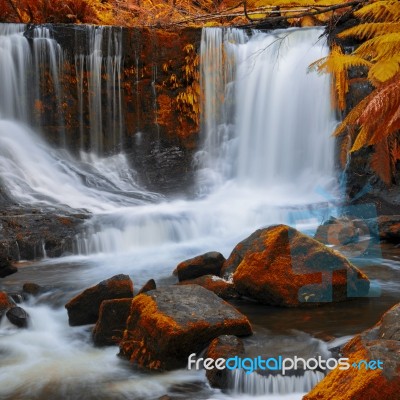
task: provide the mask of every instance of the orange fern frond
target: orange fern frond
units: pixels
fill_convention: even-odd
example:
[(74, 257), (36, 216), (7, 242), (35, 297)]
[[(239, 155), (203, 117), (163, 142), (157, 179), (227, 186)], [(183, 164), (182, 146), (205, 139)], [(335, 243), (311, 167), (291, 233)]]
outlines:
[(334, 45), (333, 44), (330, 55), (312, 63), (309, 68), (313, 70), (317, 69), (320, 72), (327, 72), (333, 74), (333, 88), (336, 93), (337, 105), (339, 109), (343, 110), (345, 107), (345, 97), (349, 89), (347, 75), (347, 69), (351, 67), (362, 66), (369, 67), (373, 64), (363, 58), (353, 55), (348, 55), (344, 54), (340, 46)]
[(380, 141), (375, 147), (371, 160), (371, 167), (385, 184), (390, 185), (392, 178), (392, 165), (391, 154), (388, 143), (387, 139)]
[(362, 20), (372, 20), (376, 22), (382, 21), (391, 22), (396, 22), (400, 21), (400, 9), (398, 0), (379, 0), (365, 6), (360, 9), (354, 13), (356, 17)]
[(367, 39), (378, 36), (390, 33), (400, 32), (400, 22), (390, 23), (392, 22), (371, 22), (357, 25), (351, 28), (347, 29), (339, 34), (338, 33), (338, 37), (342, 38), (355, 37), (362, 39)]
[(396, 74), (400, 72), (400, 54), (397, 55), (386, 60), (383, 60), (373, 64), (369, 71), (368, 75), (368, 79), (371, 81), (374, 86), (378, 86), (394, 77)]
[[(352, 123), (362, 127), (352, 147), (351, 152), (357, 151), (362, 147), (376, 144), (385, 139), (400, 129), (400, 75), (397, 75), (396, 77), (375, 90), (362, 102), (363, 109), (360, 113), (361, 107), (357, 106), (349, 113), (348, 118), (352, 113)], [(342, 123), (349, 123), (346, 119)]]
[(346, 132), (353, 133), (357, 126), (357, 121), (363, 111), (368, 103), (371, 96), (371, 94), (365, 98), (352, 109), (344, 119), (337, 127), (333, 133), (333, 136), (340, 136)]
[(378, 36), (368, 40), (361, 45), (355, 50), (353, 54), (359, 57), (371, 59), (369, 60), (373, 61), (378, 61), (382, 59), (389, 58), (398, 55), (400, 52), (400, 32), (394, 32)]

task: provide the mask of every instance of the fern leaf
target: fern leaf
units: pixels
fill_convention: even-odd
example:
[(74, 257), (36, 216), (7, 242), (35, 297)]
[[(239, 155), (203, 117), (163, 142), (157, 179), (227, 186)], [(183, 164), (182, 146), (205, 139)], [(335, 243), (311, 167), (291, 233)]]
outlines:
[(345, 108), (345, 98), (349, 88), (347, 77), (347, 69), (351, 67), (362, 66), (370, 67), (372, 64), (363, 58), (355, 55), (348, 55), (344, 54), (339, 46), (333, 44), (330, 55), (315, 62), (310, 65), (309, 69), (313, 70), (317, 69), (319, 73), (326, 72), (333, 74), (333, 87), (337, 95), (336, 100), (338, 108), (342, 110)]
[(400, 54), (396, 56), (376, 63), (369, 69), (368, 78), (374, 86), (378, 86), (382, 83), (387, 81), (394, 77), (396, 74), (400, 72)]
[(367, 127), (363, 126), (362, 127), (358, 135), (357, 136), (355, 141), (350, 151), (350, 152), (354, 152), (359, 150), (363, 147), (367, 146), (369, 143), (372, 137), (373, 133), (371, 133)]
[(372, 93), (365, 98), (352, 109), (341, 123), (337, 127), (333, 133), (333, 136), (339, 136), (348, 131), (351, 133), (353, 132), (357, 125), (357, 121), (363, 111), (369, 102), (371, 97)]
[(398, 161), (400, 161), (400, 140), (396, 140), (394, 144), (393, 148), (391, 152), (393, 158), (393, 162), (394, 164)]
[(372, 61), (378, 61), (386, 58), (394, 57), (400, 53), (400, 32), (394, 32), (375, 37), (368, 40), (358, 47), (353, 53), (355, 55), (362, 58), (366, 58)]
[(374, 2), (363, 7), (353, 14), (358, 18), (364, 20), (372, 20), (376, 22), (382, 21), (391, 22), (400, 22), (400, 9), (398, 0), (382, 0)]
[(391, 156), (387, 140), (383, 140), (375, 146), (375, 150), (372, 156), (371, 161), (371, 167), (385, 184), (390, 185), (392, 178), (392, 167)]
[(380, 22), (382, 23), (374, 22), (366, 23), (357, 25), (351, 28), (347, 29), (339, 34), (338, 33), (338, 37), (342, 38), (355, 37), (362, 39), (367, 39), (378, 36), (390, 33), (400, 32), (400, 23)]

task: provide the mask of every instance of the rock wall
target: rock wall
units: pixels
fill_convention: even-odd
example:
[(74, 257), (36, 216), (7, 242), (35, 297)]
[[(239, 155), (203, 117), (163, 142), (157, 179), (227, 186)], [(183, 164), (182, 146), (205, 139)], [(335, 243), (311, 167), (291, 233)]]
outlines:
[[(110, 106), (107, 102), (107, 83), (111, 82), (104, 64), (101, 70), (102, 96), (101, 102), (102, 134), (102, 152), (106, 153), (114, 151), (116, 147), (122, 147), (129, 157), (141, 181), (148, 189), (171, 193), (179, 193), (188, 188), (192, 179), (192, 152), (197, 147), (199, 128), (199, 91), (198, 52), (200, 47), (201, 29), (186, 28), (173, 31), (134, 28), (130, 29), (114, 27), (104, 29), (103, 53), (115, 53), (115, 49), (106, 48), (110, 43), (107, 36), (116, 32), (122, 36), (122, 63), (121, 72), (122, 102), (121, 107), (123, 134), (117, 145), (107, 128), (111, 122), (105, 120)], [(94, 28), (81, 25), (57, 25), (48, 25), (52, 36), (60, 45), (63, 51), (64, 57), (60, 79), (61, 93), (55, 93), (50, 71), (44, 66), (46, 79), (41, 83), (44, 99), (34, 99), (34, 109), (35, 117), (49, 142), (59, 145), (64, 145), (72, 151), (91, 150), (90, 131), (89, 105), (85, 104), (80, 111), (77, 70), (80, 57), (89, 56), (89, 45)], [(81, 96), (86, 100), (91, 89), (89, 82), (92, 71), (84, 67)], [(25, 33), (26, 37), (31, 39), (35, 36), (34, 26), (30, 26)], [(111, 46), (121, 45), (111, 41)]]

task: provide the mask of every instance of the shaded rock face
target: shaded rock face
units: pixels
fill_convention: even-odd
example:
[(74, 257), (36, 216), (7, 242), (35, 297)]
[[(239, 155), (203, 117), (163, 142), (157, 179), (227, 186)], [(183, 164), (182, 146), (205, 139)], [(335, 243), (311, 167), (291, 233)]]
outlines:
[[(137, 172), (140, 183), (150, 190), (168, 194), (189, 194), (193, 178), (192, 154), (197, 145), (199, 128), (198, 102), (183, 101), (188, 90), (192, 93), (198, 93), (193, 88), (198, 86), (198, 65), (194, 63), (200, 46), (201, 28), (187, 28), (167, 31), (159, 29), (107, 27), (103, 29), (102, 53), (107, 55), (109, 39), (113, 34), (118, 37), (121, 50), (121, 94), (120, 115), (114, 117), (111, 126), (118, 124), (118, 131), (122, 125), (121, 141), (116, 142), (110, 132), (110, 121), (106, 121), (110, 113), (110, 105), (106, 94), (110, 77), (103, 62), (101, 73), (101, 86), (102, 94), (100, 110), (102, 128), (101, 139), (104, 147), (101, 152), (107, 154), (123, 149), (131, 164)], [(52, 36), (62, 48), (64, 55), (63, 72), (61, 82), (63, 97), (58, 102), (50, 81), (42, 82), (42, 89), (49, 101), (44, 102), (39, 99), (33, 99), (33, 104), (41, 104), (35, 110), (36, 119), (41, 121), (43, 133), (52, 144), (63, 145), (60, 139), (60, 120), (64, 121), (66, 135), (63, 140), (68, 148), (76, 153), (82, 144), (85, 151), (91, 151), (90, 124), (90, 106), (87, 102), (83, 104), (81, 115), (77, 83), (80, 79), (76, 71), (81, 67), (76, 58), (89, 56), (89, 46), (92, 28), (84, 25), (72, 25), (54, 24), (50, 26)], [(87, 99), (91, 86), (89, 82), (94, 71), (87, 71), (85, 66), (83, 77), (81, 97)], [(34, 26), (30, 25), (24, 35), (30, 39), (34, 37)], [(110, 52), (115, 55), (115, 42), (112, 41)], [(60, 102), (68, 107), (59, 107)], [(45, 66), (44, 73), (49, 73)]]
[(137, 364), (143, 368), (155, 370), (168, 370), (183, 367), (187, 364), (188, 356), (193, 353), (198, 353), (213, 339), (224, 334), (231, 334), (241, 336), (252, 334), (252, 330), (247, 318), (230, 305), (211, 292), (197, 285), (187, 285), (183, 286), (168, 286), (138, 296), (134, 298), (123, 339), (120, 344), (120, 355)]
[(183, 285), (194, 284), (204, 287), (204, 288), (213, 292), (218, 296), (224, 299), (232, 299), (240, 297), (235, 288), (234, 283), (226, 281), (221, 278), (214, 275), (205, 275), (195, 279), (187, 280), (180, 282), (179, 285)]
[[(205, 354), (204, 358), (211, 358), (215, 360), (219, 358), (229, 359), (228, 358), (244, 354), (244, 346), (242, 340), (232, 335), (222, 335), (212, 341), (209, 346)], [(228, 370), (226, 369), (220, 370), (215, 368), (206, 371), (206, 376), (211, 386), (215, 388), (224, 389), (228, 389), (229, 385), (228, 376)]]
[(336, 369), (328, 374), (311, 392), (304, 396), (302, 400), (335, 400), (339, 399), (348, 400), (393, 400), (399, 398), (400, 388), (400, 302), (383, 315), (382, 319), (372, 328), (355, 337), (344, 347), (343, 352), (344, 357), (349, 357), (349, 364), (358, 363), (362, 360), (380, 360), (383, 364), (382, 369), (376, 366), (367, 370), (364, 365), (359, 369), (350, 367), (347, 371)]
[(194, 279), (204, 275), (215, 275), (219, 276), (222, 267), (225, 260), (224, 256), (218, 252), (209, 252), (198, 256), (184, 261), (179, 264), (176, 269), (179, 281)]
[(21, 259), (28, 260), (32, 260), (46, 256), (50, 257), (58, 257), (64, 254), (72, 251), (74, 238), (80, 229), (87, 216), (83, 214), (70, 214), (63, 212), (46, 211), (45, 209), (11, 207), (0, 211), (0, 258), (6, 259), (8, 258), (17, 261)]
[(98, 346), (116, 345), (121, 341), (132, 302), (132, 298), (124, 299), (106, 300), (101, 303), (99, 311), (99, 317), (93, 331), (92, 335), (94, 343)]
[[(344, 170), (346, 187), (349, 203), (352, 205), (375, 204), (378, 215), (398, 214), (400, 207), (400, 162), (396, 163), (393, 173), (393, 179), (390, 186), (386, 184), (380, 179), (378, 175), (371, 167), (371, 161), (374, 150), (371, 146), (349, 154)], [(349, 70), (349, 90), (346, 96), (346, 109), (341, 117), (343, 118), (362, 100), (373, 91), (373, 86), (366, 79), (369, 71), (364, 67), (354, 67)], [(360, 42), (352, 38), (344, 41), (345, 50), (353, 50)], [(337, 144), (339, 148), (342, 143), (342, 137), (337, 139)], [(400, 133), (397, 133), (397, 140), (400, 140)], [(337, 157), (339, 159), (340, 150)], [(340, 30), (344, 30), (343, 26)]]
[(133, 298), (133, 283), (127, 275), (120, 274), (103, 281), (92, 287), (87, 289), (69, 301), (65, 306), (68, 312), (69, 320), (69, 324), (73, 326), (97, 323), (96, 322), (99, 316), (99, 310), (101, 303), (105, 300), (128, 298)]
[(256, 231), (247, 239), (238, 244), (227, 261), (230, 271), (234, 271), (233, 280), (237, 290), (241, 295), (249, 297), (265, 304), (290, 307), (317, 305), (322, 303), (343, 301), (349, 298), (367, 296), (369, 289), (369, 280), (364, 274), (351, 264), (342, 256), (315, 240), (286, 225), (279, 225)]
[(17, 272), (18, 272), (18, 269), (12, 265), (7, 255), (7, 258), (4, 257), (0, 258), (0, 278), (4, 278)]

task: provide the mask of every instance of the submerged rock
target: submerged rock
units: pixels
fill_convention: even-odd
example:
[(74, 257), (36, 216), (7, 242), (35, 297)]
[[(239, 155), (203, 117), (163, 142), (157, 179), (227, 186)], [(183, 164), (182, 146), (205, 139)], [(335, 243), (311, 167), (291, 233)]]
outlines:
[(114, 345), (118, 344), (121, 340), (124, 332), (132, 301), (132, 298), (123, 299), (107, 300), (102, 302), (99, 311), (99, 317), (93, 331), (93, 340), (96, 345), (101, 346)]
[(0, 256), (15, 260), (32, 260), (46, 256), (51, 257), (58, 257), (64, 254), (72, 251), (74, 239), (76, 235), (81, 229), (84, 221), (89, 215), (76, 213), (70, 214), (64, 212), (61, 214), (52, 210), (40, 209), (28, 207), (10, 207), (4, 210), (0, 210), (0, 224), (2, 228), (2, 235), (0, 238)]
[(238, 293), (235, 288), (234, 284), (214, 275), (206, 275), (190, 280), (186, 280), (178, 283), (178, 285), (196, 284), (201, 286), (208, 290), (213, 292), (220, 297), (224, 299), (231, 299), (240, 297)]
[(265, 304), (290, 307), (313, 305), (329, 302), (337, 302), (346, 300), (350, 298), (366, 296), (369, 290), (369, 281), (366, 275), (351, 264), (346, 258), (317, 241), (286, 225), (278, 225), (257, 231), (236, 246), (226, 263), (225, 273), (233, 273), (233, 280), (237, 290), (241, 294)]
[[(205, 354), (204, 358), (211, 358), (215, 360), (219, 358), (228, 359), (228, 358), (244, 354), (244, 348), (243, 341), (238, 337), (231, 335), (222, 335), (212, 341), (209, 346)], [(211, 386), (215, 388), (227, 389), (229, 385), (228, 376), (228, 369), (221, 369), (214, 368), (206, 371), (206, 376)]]
[(35, 283), (29, 282), (23, 284), (23, 293), (28, 294), (26, 295), (36, 296), (44, 292), (45, 289), (41, 286)]
[(194, 279), (204, 275), (219, 275), (222, 267), (225, 260), (224, 256), (218, 252), (209, 252), (204, 254), (200, 255), (182, 262), (177, 266), (176, 271), (179, 281)]
[(12, 307), (7, 311), (6, 315), (9, 321), (16, 326), (20, 328), (26, 328), (28, 327), (29, 319), (29, 315), (23, 308), (19, 307)]
[[(337, 368), (329, 373), (311, 392), (304, 396), (302, 400), (335, 400), (339, 398), (345, 400), (393, 400), (399, 398), (400, 388), (400, 302), (383, 315), (382, 319), (373, 327), (354, 337), (343, 349), (343, 356), (349, 358), (350, 369), (342, 370)], [(368, 368), (366, 363), (360, 363), (364, 359), (368, 364)]]
[(187, 363), (189, 354), (198, 353), (213, 339), (224, 334), (230, 334), (240, 336), (250, 335), (252, 331), (248, 318), (213, 293), (197, 285), (184, 285), (182, 286), (167, 286), (135, 297), (132, 303), (131, 309), (123, 339), (120, 344), (120, 355), (137, 364), (143, 368), (155, 370), (167, 370), (184, 367)]
[(108, 300), (126, 298), (133, 298), (133, 283), (129, 276), (127, 275), (120, 274), (103, 281), (96, 285), (87, 289), (69, 301), (65, 306), (68, 312), (69, 320), (69, 324), (73, 326), (97, 323), (96, 322), (99, 316), (99, 309), (101, 304), (104, 300)]

